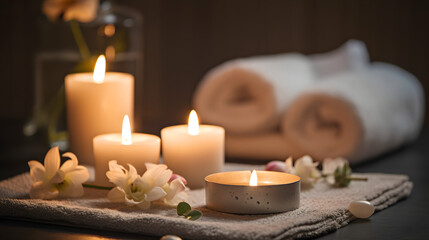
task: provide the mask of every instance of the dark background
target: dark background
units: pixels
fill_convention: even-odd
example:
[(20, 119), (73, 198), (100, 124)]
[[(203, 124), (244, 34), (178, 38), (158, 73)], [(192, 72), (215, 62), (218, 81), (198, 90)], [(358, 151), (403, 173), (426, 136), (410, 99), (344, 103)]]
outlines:
[[(158, 134), (161, 127), (185, 122), (191, 106), (192, 94), (198, 82), (207, 71), (216, 65), (230, 59), (261, 54), (270, 54), (294, 51), (309, 54), (332, 50), (350, 38), (362, 39), (367, 45), (372, 60), (393, 63), (416, 75), (428, 92), (429, 86), (429, 1), (355, 0), (297, 1), (265, 0), (198, 0), (190, 1), (124, 0), (119, 3), (140, 11), (145, 16), (144, 35), (144, 88), (136, 89), (141, 108), (135, 110), (140, 117), (140, 131)], [(41, 0), (29, 1), (14, 1), (0, 0), (0, 180), (28, 171), (26, 162), (31, 159), (42, 160), (48, 148), (45, 142), (22, 136), (22, 125), (31, 114), (34, 103), (34, 59), (40, 45), (38, 21), (43, 17), (41, 10)], [(360, 220), (323, 237), (323, 239), (425, 239), (429, 228), (427, 220), (429, 195), (427, 189), (428, 149), (429, 133), (426, 129), (416, 143), (354, 168), (358, 172), (381, 172), (409, 175), (415, 186), (410, 198), (372, 216), (370, 220)], [(91, 239), (95, 236), (113, 238), (134, 238), (141, 237), (103, 231), (88, 230), (1, 219), (0, 228), (3, 232), (11, 234), (8, 238), (27, 239), (30, 234), (35, 238), (54, 239)], [(426, 116), (426, 127), (429, 123)]]
[[(381, 0), (377, 1), (331, 0), (324, 1), (224, 0), (165, 1), (151, 0), (125, 0), (118, 3), (139, 10), (144, 16), (144, 88), (136, 89), (138, 104), (136, 130), (157, 134), (162, 127), (173, 124), (184, 123), (191, 108), (192, 93), (204, 74), (214, 66), (230, 59), (262, 54), (270, 54), (294, 51), (309, 54), (332, 50), (350, 38), (362, 39), (367, 45), (372, 61), (382, 61), (395, 64), (414, 74), (422, 83), (425, 89), (429, 89), (429, 68), (428, 64), (429, 48), (429, 1), (401, 1)], [(41, 0), (33, 1), (9, 1), (1, 0), (0, 5), (0, 127), (3, 142), (10, 138), (18, 138), (18, 136), (4, 137), (9, 131), (13, 135), (20, 135), (20, 129), (8, 126), (12, 123), (17, 126), (31, 115), (34, 101), (34, 56), (40, 45), (38, 41), (38, 20), (43, 17), (41, 10)]]

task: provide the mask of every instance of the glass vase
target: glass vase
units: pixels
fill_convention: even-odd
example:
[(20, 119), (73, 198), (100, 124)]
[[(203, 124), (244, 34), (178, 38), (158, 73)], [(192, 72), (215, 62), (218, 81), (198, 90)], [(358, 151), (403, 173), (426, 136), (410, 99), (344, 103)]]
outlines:
[(25, 135), (30, 136), (40, 132), (51, 146), (59, 146), (61, 150), (68, 150), (65, 110), (64, 79), (67, 74), (78, 72), (92, 72), (97, 58), (101, 53), (106, 56), (107, 66), (106, 71), (128, 72), (135, 76), (135, 88), (141, 88), (143, 84), (143, 15), (135, 10), (118, 4), (112, 1), (102, 1), (99, 7), (96, 18), (92, 21), (87, 23), (81, 23), (74, 20), (67, 22), (60, 19), (54, 23), (43, 17), (39, 22), (39, 49), (35, 58), (35, 93), (33, 115), (24, 126), (23, 131)]

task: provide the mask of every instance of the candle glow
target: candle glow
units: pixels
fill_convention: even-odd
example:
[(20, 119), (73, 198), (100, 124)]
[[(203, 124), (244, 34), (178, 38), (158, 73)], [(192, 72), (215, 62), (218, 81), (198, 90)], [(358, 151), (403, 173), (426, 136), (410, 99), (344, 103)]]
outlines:
[(130, 123), (128, 115), (125, 115), (123, 120), (122, 129), (122, 144), (125, 145), (130, 145), (132, 144), (131, 131)]
[(253, 170), (251, 174), (249, 185), (252, 186), (258, 186), (258, 182), (257, 175), (255, 170)]
[(103, 83), (105, 78), (106, 62), (104, 55), (100, 55), (97, 60), (94, 70), (93, 77), (94, 82), (99, 83)]
[(189, 116), (188, 123), (188, 134), (194, 136), (199, 134), (199, 123), (197, 115), (195, 110), (192, 110)]

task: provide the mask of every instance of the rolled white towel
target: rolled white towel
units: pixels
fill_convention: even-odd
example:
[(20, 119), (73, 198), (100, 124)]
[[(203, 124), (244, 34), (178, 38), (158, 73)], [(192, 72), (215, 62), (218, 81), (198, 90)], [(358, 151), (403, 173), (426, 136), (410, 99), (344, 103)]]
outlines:
[(248, 134), (261, 132), (274, 129), (278, 126), (280, 119), (281, 112), (300, 93), (314, 83), (315, 79), (310, 61), (305, 55), (289, 53), (269, 56), (262, 56), (233, 60), (225, 63), (215, 68), (206, 75), (196, 90), (194, 97), (194, 105), (202, 121), (208, 123), (220, 125), (226, 128), (227, 133), (235, 133)]
[(293, 141), (299, 148), (317, 159), (342, 156), (348, 158), (353, 162), (358, 162), (376, 156), (415, 139), (421, 130), (424, 116), (424, 94), (421, 84), (413, 75), (398, 67), (384, 63), (373, 63), (368, 69), (356, 72), (351, 72), (335, 75), (319, 82), (296, 99), (284, 113), (281, 124), (283, 134)]
[(355, 71), (366, 67), (369, 63), (369, 59), (365, 44), (357, 40), (349, 40), (338, 48), (330, 52), (312, 55), (308, 57), (297, 53), (292, 53), (246, 58), (229, 61), (215, 68), (204, 77), (197, 89), (194, 96), (194, 106), (197, 110), (203, 122), (220, 125), (226, 128), (228, 134), (251, 134), (262, 133), (275, 130), (279, 125), (281, 114), (296, 97), (315, 83), (316, 79), (345, 71)]
[(350, 39), (338, 48), (332, 51), (324, 53), (314, 54), (309, 56), (311, 60), (316, 74), (318, 78), (322, 78), (346, 71), (359, 71), (368, 67), (370, 63), (369, 55), (366, 46), (364, 42), (354, 39)]

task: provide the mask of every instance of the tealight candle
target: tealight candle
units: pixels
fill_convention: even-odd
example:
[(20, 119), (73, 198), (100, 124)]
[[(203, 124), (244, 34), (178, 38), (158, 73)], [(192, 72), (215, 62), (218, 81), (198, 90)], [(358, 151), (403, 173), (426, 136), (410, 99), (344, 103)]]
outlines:
[(240, 171), (217, 173), (210, 175), (205, 178), (206, 188), (205, 187), (206, 199), (206, 204), (207, 208), (218, 211), (223, 212), (241, 214), (263, 214), (283, 212), (293, 210), (299, 208), (300, 196), (300, 179), (298, 176), (281, 172), (263, 171), (254, 171), (252, 173), (249, 171)]
[(105, 134), (97, 136), (93, 139), (93, 143), (95, 164), (95, 182), (104, 185), (111, 185), (106, 177), (106, 173), (109, 169), (108, 164), (109, 160), (117, 160), (118, 163), (124, 166), (130, 164), (134, 166), (139, 174), (142, 175), (146, 170), (145, 163), (158, 163), (160, 156), (160, 138), (154, 135), (138, 133), (131, 133), (131, 128), (127, 114), (124, 118), (122, 126), (122, 134), (119, 133)]
[(167, 127), (161, 130), (163, 161), (172, 171), (184, 177), (187, 181), (189, 188), (202, 188), (204, 185), (204, 177), (209, 174), (222, 171), (224, 163), (224, 139), (225, 133), (224, 128), (218, 126), (206, 125), (199, 125), (197, 116), (194, 110), (190, 113), (188, 125), (180, 125)]
[(93, 73), (80, 73), (70, 74), (65, 77), (65, 89), (67, 109), (67, 119), (70, 149), (73, 152), (77, 155), (79, 162), (90, 165), (94, 165), (93, 156), (93, 138), (97, 135), (105, 133), (120, 132), (121, 128), (122, 117), (126, 114), (133, 118), (134, 108), (134, 77), (126, 73), (105, 72), (105, 60), (104, 56), (100, 56), (98, 60)]

